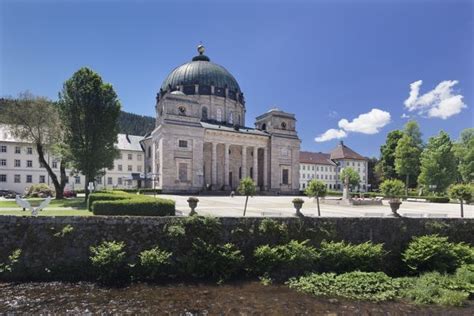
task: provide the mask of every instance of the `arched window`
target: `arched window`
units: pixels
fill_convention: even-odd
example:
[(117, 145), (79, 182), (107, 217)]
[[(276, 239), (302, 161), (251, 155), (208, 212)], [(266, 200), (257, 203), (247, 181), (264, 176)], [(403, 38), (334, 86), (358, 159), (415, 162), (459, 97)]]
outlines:
[(282, 122), (281, 125), (281, 129), (286, 130), (287, 126), (286, 122)]
[(207, 107), (203, 107), (202, 110), (202, 120), (207, 120), (208, 118), (208, 111)]
[(264, 122), (261, 127), (262, 130), (266, 130), (266, 125)]
[(184, 106), (179, 106), (178, 109), (178, 114), (181, 115), (185, 116), (186, 114), (186, 107)]
[(229, 124), (233, 124), (234, 122), (233, 118), (233, 114), (232, 111), (229, 115), (229, 121), (228, 119)]
[(222, 110), (219, 108), (217, 108), (216, 115), (216, 120), (220, 122), (221, 120), (222, 122)]

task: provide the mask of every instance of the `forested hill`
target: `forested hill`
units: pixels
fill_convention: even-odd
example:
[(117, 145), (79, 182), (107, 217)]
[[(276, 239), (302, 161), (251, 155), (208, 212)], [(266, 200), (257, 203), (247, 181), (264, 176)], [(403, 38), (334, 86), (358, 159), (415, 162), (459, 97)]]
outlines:
[[(155, 118), (148, 116), (144, 116), (126, 112), (122, 111), (119, 118), (120, 133), (143, 136), (147, 133), (153, 131), (155, 124)], [(6, 119), (2, 114), (2, 110), (7, 106), (12, 104), (15, 101), (11, 99), (0, 98), (0, 123), (9, 123)]]
[(119, 118), (120, 133), (142, 136), (149, 132), (153, 131), (155, 124), (155, 118), (148, 116), (144, 116), (126, 112), (122, 111)]

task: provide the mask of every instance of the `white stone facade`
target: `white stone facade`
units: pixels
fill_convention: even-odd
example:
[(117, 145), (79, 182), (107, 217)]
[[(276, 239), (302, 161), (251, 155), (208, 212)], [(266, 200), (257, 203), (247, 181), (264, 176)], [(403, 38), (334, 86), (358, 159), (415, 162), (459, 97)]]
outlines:
[[(45, 168), (40, 166), (38, 155), (34, 144), (13, 138), (6, 125), (0, 125), (0, 190), (10, 190), (22, 194), (33, 184), (44, 183), (54, 188), (53, 184)], [(104, 170), (104, 176), (97, 179), (96, 183), (97, 189), (106, 188), (134, 188), (144, 183), (143, 175), (144, 171), (144, 153), (141, 148), (139, 141), (143, 138), (139, 136), (120, 134), (119, 133), (117, 147), (120, 151), (119, 157), (114, 162), (114, 168), (109, 170)], [(68, 178), (68, 182), (65, 189), (70, 190), (84, 189), (85, 185), (85, 177), (81, 174), (75, 173), (70, 169), (66, 169), (66, 174)], [(53, 156), (46, 152), (45, 158), (59, 179), (59, 161)]]

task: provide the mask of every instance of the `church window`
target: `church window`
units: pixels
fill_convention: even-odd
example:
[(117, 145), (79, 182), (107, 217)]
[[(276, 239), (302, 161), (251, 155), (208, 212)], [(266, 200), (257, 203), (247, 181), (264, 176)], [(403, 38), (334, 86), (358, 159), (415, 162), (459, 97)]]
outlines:
[(178, 171), (179, 181), (184, 182), (185, 182), (189, 179), (187, 177), (188, 167), (187, 163), (179, 163), (178, 168), (179, 168)]
[(282, 184), (287, 185), (289, 182), (289, 174), (288, 169), (283, 169), (282, 172)]
[(286, 130), (287, 126), (286, 122), (282, 122), (281, 125), (281, 129)]
[(253, 167), (250, 167), (250, 176), (253, 180), (254, 179), (253, 172)]
[(233, 113), (231, 112), (229, 115), (229, 123), (232, 124), (234, 123), (233, 117)]
[(188, 142), (185, 140), (179, 140), (179, 147), (182, 148), (187, 148), (188, 146)]
[(239, 167), (239, 179), (242, 179), (242, 167)]
[(180, 106), (179, 105), (178, 110), (179, 115), (184, 115), (182, 116), (186, 115), (186, 108), (184, 106)]
[(207, 107), (203, 107), (202, 110), (202, 120), (207, 120), (208, 118), (208, 111)]
[(151, 158), (151, 146), (149, 146), (148, 149), (148, 158)]
[(267, 124), (263, 123), (261, 128), (262, 130), (266, 130), (266, 125)]
[(222, 121), (222, 111), (219, 107), (216, 112), (216, 120), (220, 122)]

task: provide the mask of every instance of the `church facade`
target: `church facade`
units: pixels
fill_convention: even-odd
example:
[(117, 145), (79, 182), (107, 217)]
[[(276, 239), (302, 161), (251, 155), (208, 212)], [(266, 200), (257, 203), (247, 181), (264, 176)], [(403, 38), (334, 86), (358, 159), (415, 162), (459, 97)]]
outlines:
[(141, 141), (145, 152), (145, 177), (150, 180), (147, 185), (169, 192), (231, 191), (237, 188), (241, 179), (245, 177), (251, 177), (257, 185), (257, 190), (275, 193), (296, 193), (299, 189), (299, 163), (300, 141), (296, 129), (296, 120), (294, 115), (277, 109), (272, 109), (256, 118), (253, 127), (247, 127), (245, 114), (246, 106), (243, 93), (234, 77), (223, 67), (210, 61), (204, 53), (204, 48), (201, 44), (198, 48), (199, 54), (190, 61), (174, 69), (164, 81), (156, 98), (156, 125), (154, 130)]

